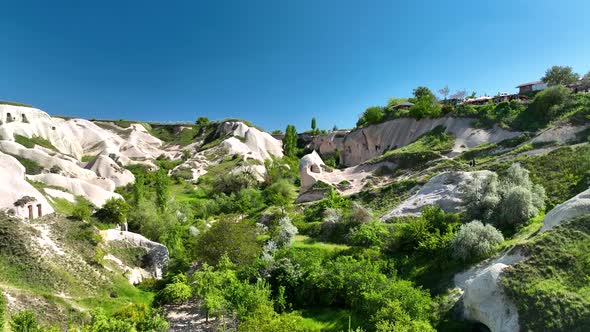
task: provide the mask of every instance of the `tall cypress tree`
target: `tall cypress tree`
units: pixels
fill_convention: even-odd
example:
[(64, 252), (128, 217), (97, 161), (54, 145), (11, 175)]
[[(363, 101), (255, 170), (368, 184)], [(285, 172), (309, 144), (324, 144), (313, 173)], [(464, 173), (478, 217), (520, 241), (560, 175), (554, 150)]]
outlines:
[(297, 132), (295, 126), (291, 125), (288, 125), (285, 132), (285, 136), (283, 140), (283, 144), (284, 154), (289, 157), (295, 157), (296, 155), (297, 136)]

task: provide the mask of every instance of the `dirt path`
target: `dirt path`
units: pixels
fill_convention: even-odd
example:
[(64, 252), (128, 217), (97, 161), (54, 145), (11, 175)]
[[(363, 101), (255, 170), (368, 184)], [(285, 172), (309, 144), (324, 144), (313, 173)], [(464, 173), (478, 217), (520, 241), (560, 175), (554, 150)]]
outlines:
[(188, 303), (177, 305), (166, 305), (164, 308), (169, 325), (169, 332), (186, 332), (190, 331), (201, 332), (210, 332), (217, 331), (219, 322), (214, 318), (210, 318), (207, 323), (205, 313), (198, 304), (193, 301)]

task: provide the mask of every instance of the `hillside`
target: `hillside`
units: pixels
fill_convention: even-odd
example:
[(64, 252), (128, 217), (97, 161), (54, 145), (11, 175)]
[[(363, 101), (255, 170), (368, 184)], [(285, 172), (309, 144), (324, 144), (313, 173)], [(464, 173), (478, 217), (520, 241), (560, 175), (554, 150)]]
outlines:
[[(44, 329), (85, 329), (91, 331), (381, 331), (586, 331), (590, 325), (588, 282), (590, 267), (588, 263), (590, 203), (590, 95), (566, 92), (565, 100), (544, 104), (545, 92), (526, 101), (470, 106), (447, 104), (447, 112), (418, 117), (410, 113), (390, 114), (375, 123), (361, 122), (354, 130), (299, 135), (289, 127), (282, 141), (245, 120), (213, 121), (201, 117), (193, 124), (167, 124), (58, 118), (24, 104), (0, 105), (0, 330), (23, 331), (26, 324), (39, 324)], [(540, 104), (549, 107), (547, 115), (537, 113)]]

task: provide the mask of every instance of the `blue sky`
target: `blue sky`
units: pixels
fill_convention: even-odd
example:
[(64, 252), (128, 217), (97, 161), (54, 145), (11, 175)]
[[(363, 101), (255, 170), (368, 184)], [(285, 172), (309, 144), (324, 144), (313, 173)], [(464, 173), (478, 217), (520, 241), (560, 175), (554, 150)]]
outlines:
[(192, 121), (199, 116), (220, 119), (231, 117), (245, 118), (269, 130), (282, 128), (293, 123), (300, 130), (309, 129), (311, 116), (317, 116), (319, 128), (350, 128), (367, 106), (384, 105), (389, 97), (409, 96), (414, 86), (425, 85), (435, 91), (446, 85), (452, 90), (464, 89), (480, 93), (514, 92), (517, 84), (538, 79), (550, 65), (570, 65), (579, 73), (590, 71), (590, 1), (503, 0), (491, 1), (296, 0), (204, 1), (19, 1), (3, 1), (0, 23), (0, 99), (32, 104), (52, 114), (91, 118), (131, 119), (150, 121)]

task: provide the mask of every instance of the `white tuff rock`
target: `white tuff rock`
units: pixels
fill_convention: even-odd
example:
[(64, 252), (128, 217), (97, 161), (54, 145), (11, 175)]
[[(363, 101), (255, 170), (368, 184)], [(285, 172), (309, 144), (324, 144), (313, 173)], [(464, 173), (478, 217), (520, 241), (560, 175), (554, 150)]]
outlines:
[(556, 206), (545, 216), (541, 232), (546, 231), (558, 225), (562, 222), (582, 215), (590, 214), (590, 188), (565, 202)]
[(485, 177), (489, 176), (492, 172), (488, 171), (477, 171), (475, 172), (445, 172), (431, 178), (417, 193), (405, 201), (381, 218), (381, 220), (387, 220), (396, 217), (411, 215), (418, 215), (423, 207), (430, 205), (438, 205), (446, 212), (459, 212), (462, 208), (462, 201), (460, 188), (477, 174), (478, 176)]
[[(15, 202), (25, 196), (33, 197), (36, 201), (35, 205), (41, 203), (43, 215), (55, 212), (43, 195), (29, 183), (25, 180), (25, 168), (13, 157), (0, 152), (0, 209), (13, 210), (16, 216), (23, 218), (28, 218), (28, 209), (24, 206), (18, 208), (14, 206)], [(33, 209), (34, 217), (38, 217), (37, 212), (38, 212), (36, 207)]]

